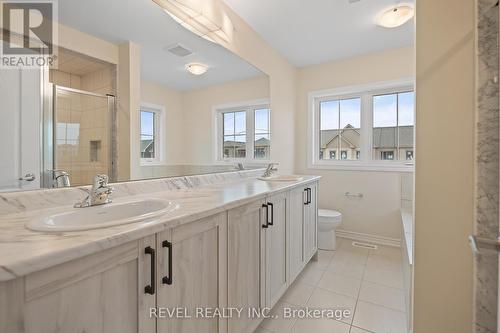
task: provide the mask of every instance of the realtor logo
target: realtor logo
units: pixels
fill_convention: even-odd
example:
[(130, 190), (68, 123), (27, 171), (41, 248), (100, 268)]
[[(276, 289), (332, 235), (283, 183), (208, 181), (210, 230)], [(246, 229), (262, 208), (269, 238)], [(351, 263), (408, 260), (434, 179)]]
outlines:
[(56, 5), (55, 1), (39, 0), (26, 1), (12, 0), (1, 1), (2, 17), (1, 25), (3, 34), (1, 52), (1, 65), (10, 67), (27, 66), (45, 66), (49, 65), (53, 66), (56, 58), (56, 49), (57, 25), (55, 24), (56, 12)]

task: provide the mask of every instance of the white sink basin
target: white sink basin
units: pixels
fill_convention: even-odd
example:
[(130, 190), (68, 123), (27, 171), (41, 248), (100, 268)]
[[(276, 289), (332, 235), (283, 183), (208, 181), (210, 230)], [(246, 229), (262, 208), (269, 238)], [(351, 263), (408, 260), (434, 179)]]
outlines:
[(46, 213), (33, 219), (26, 224), (26, 228), (36, 231), (52, 232), (71, 231), (78, 231), (102, 228), (119, 225), (143, 221), (149, 219), (171, 212), (177, 209), (179, 205), (168, 200), (154, 199), (142, 199), (144, 200), (125, 201), (90, 207), (82, 208), (70, 208), (64, 211), (55, 213)]
[(283, 182), (290, 181), (299, 181), (303, 180), (303, 177), (295, 175), (273, 175), (275, 176), (265, 177), (261, 177), (257, 178), (260, 180), (267, 181), (285, 181)]

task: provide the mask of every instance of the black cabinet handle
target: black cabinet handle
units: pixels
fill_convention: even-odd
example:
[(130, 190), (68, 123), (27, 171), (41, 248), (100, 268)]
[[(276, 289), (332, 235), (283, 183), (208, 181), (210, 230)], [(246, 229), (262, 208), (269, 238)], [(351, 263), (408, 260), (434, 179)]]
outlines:
[(265, 224), (262, 225), (262, 228), (268, 228), (269, 222), (268, 224), (269, 218), (269, 210), (267, 205), (266, 204), (262, 204), (262, 207), (266, 209), (266, 213)]
[(271, 203), (267, 203), (267, 205), (271, 207), (271, 212), (270, 217), (271, 215), (271, 221), (267, 223), (269, 224), (267, 225), (273, 226), (274, 224), (274, 205)]
[(155, 255), (155, 251), (156, 250), (149, 246), (145, 248), (145, 254), (147, 254), (151, 256), (151, 284), (146, 286), (145, 287), (145, 293), (152, 295), (156, 294), (155, 293), (155, 278), (156, 274)]
[(172, 283), (172, 243), (166, 240), (162, 242), (162, 247), (168, 249), (168, 275), (163, 277), (162, 279), (162, 283), (164, 284), (171, 285)]
[(308, 205), (308, 189), (306, 188), (305, 187), (304, 192), (306, 195), (305, 203), (304, 201), (303, 203), (304, 205)]
[(311, 196), (312, 198), (311, 191), (312, 191), (311, 188), (307, 188), (306, 191), (307, 189), (307, 204), (309, 205), (311, 202)]

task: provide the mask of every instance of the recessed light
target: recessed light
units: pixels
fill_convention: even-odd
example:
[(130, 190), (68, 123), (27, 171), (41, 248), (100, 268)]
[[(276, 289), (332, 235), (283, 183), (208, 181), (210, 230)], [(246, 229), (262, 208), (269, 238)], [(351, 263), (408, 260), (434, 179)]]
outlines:
[(208, 66), (204, 64), (198, 63), (189, 63), (191, 64), (187, 64), (185, 67), (187, 71), (194, 75), (201, 75), (207, 72), (208, 68)]
[(377, 25), (387, 28), (393, 28), (398, 27), (404, 24), (410, 20), (414, 15), (414, 8), (410, 5), (398, 5), (382, 12), (377, 19)]

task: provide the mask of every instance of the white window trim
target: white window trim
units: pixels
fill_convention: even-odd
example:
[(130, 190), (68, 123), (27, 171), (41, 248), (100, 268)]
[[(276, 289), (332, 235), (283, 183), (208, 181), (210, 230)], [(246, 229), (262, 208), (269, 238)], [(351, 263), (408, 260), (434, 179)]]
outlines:
[[(222, 158), (222, 136), (219, 134), (223, 127), (223, 123), (222, 114), (228, 112), (234, 111), (253, 110), (260, 108), (271, 108), (269, 99), (258, 99), (254, 100), (251, 100), (217, 105), (212, 108), (212, 136), (213, 158), (215, 164), (227, 164), (242, 163), (251, 164), (270, 163), (272, 156), (272, 139), (271, 137), (270, 158), (268, 159), (254, 159), (254, 134), (255, 130), (254, 115), (252, 112), (247, 112), (246, 115), (247, 131), (246, 135), (247, 145), (247, 153), (245, 158)], [(270, 127), (270, 137), (272, 135), (272, 130)], [(271, 109), (271, 118), (272, 118), (273, 113)], [(273, 123), (271, 119), (271, 128)]]
[(141, 102), (139, 110), (139, 136), (141, 131), (140, 124), (140, 111), (154, 112), (157, 116), (158, 121), (155, 122), (155, 133), (158, 133), (158, 138), (155, 137), (155, 146), (156, 158), (140, 158), (140, 166), (151, 166), (166, 165), (164, 150), (165, 145), (166, 133), (166, 115), (165, 106), (146, 102)]
[[(414, 162), (398, 161), (379, 161), (371, 159), (372, 149), (373, 105), (370, 94), (377, 94), (392, 93), (398, 90), (414, 90), (414, 79), (408, 78), (399, 80), (379, 82), (311, 92), (308, 95), (308, 126), (307, 165), (308, 169), (322, 169), (356, 171), (374, 171), (397, 172), (413, 172), (414, 168)], [(322, 99), (342, 99), (356, 97), (361, 95), (365, 95), (361, 98), (361, 145), (360, 143), (361, 156), (361, 160), (319, 160), (319, 128), (315, 128), (319, 126), (319, 101)]]

